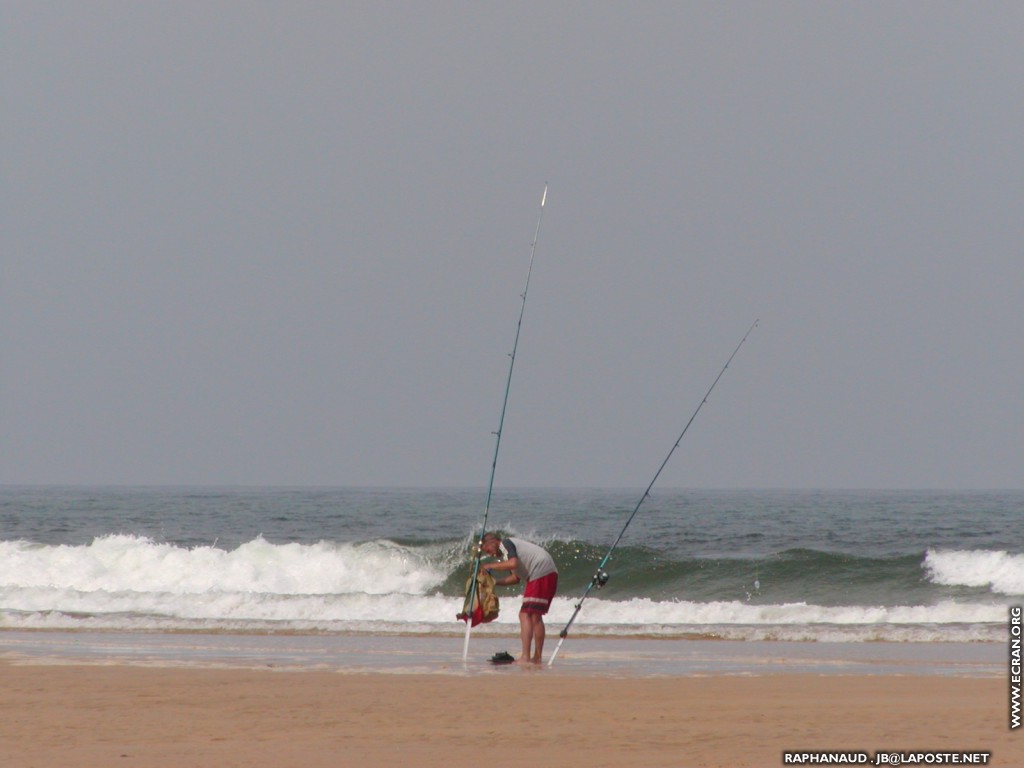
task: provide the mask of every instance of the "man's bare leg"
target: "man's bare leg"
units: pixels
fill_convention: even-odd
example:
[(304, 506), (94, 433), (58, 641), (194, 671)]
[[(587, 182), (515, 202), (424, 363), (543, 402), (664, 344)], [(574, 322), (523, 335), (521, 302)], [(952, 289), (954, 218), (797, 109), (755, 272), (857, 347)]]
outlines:
[(521, 634), (522, 652), (519, 660), (521, 664), (531, 661), (531, 647), (533, 639), (533, 626), (532, 615), (522, 610), (519, 615)]
[(534, 650), (533, 661), (539, 665), (542, 660), (542, 655), (546, 632), (543, 615), (537, 614), (533, 614), (533, 640)]
[(522, 663), (530, 663), (537, 664), (541, 663), (546, 631), (542, 615), (521, 611), (519, 615), (521, 630), (522, 653), (519, 660)]

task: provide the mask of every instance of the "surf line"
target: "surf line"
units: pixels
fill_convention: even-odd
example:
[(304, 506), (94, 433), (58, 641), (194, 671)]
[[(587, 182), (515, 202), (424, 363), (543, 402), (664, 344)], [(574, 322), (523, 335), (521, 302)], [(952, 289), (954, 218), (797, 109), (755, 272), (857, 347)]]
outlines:
[(462, 657), (463, 662), (467, 661), (472, 627), (473, 606), (477, 595), (477, 582), (482, 554), (483, 537), (486, 532), (492, 497), (495, 474), (512, 378), (523, 320), (534, 260), (549, 185), (545, 184), (540, 205), (540, 211), (532, 244), (525, 286), (521, 295), (522, 301), (512, 351), (509, 355), (510, 359), (498, 429), (495, 433), (496, 438), (480, 535), (473, 554), (470, 582), (462, 612), (456, 617), (466, 623)]
[(594, 589), (603, 587), (609, 580), (609, 574), (604, 570), (612, 555), (643, 503), (648, 497), (652, 488), (700, 411), (710, 397), (711, 393), (750, 334), (760, 321), (756, 319), (744, 335), (707, 391), (658, 469), (615, 540), (599, 564), (591, 580), (580, 597), (568, 622), (560, 632), (560, 638), (548, 662), (549, 666), (553, 664), (571, 627), (581, 610), (585, 601)]

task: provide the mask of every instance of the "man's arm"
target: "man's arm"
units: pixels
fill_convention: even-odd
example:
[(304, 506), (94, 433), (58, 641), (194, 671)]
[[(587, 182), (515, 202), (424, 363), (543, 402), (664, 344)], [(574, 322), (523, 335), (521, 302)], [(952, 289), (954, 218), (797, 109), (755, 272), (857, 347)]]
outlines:
[(520, 577), (514, 572), (518, 566), (518, 557), (511, 557), (506, 560), (482, 565), (481, 567), (490, 572), (497, 571), (510, 571), (509, 575), (495, 581), (496, 584), (506, 586), (514, 585), (520, 583)]

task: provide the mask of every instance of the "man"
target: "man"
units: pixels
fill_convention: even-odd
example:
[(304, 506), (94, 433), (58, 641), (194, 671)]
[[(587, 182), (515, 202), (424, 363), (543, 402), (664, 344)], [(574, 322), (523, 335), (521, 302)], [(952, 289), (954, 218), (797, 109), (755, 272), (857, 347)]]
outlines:
[(546, 631), (543, 617), (547, 612), (557, 591), (558, 573), (554, 560), (545, 549), (534, 543), (516, 537), (502, 538), (496, 533), (490, 532), (484, 535), (481, 544), (481, 552), (488, 556), (498, 558), (500, 562), (488, 562), (480, 566), (488, 572), (509, 572), (507, 576), (495, 579), (497, 585), (513, 585), (525, 580), (522, 606), (519, 614), (522, 648), (521, 663), (541, 663)]

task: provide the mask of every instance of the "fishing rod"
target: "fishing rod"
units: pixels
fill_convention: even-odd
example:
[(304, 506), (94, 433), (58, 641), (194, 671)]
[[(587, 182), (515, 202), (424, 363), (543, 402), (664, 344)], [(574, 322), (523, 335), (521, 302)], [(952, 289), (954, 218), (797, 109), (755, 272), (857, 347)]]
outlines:
[(472, 624), (472, 610), (477, 591), (477, 581), (482, 553), (483, 536), (486, 532), (492, 497), (496, 467), (501, 440), (519, 339), (525, 310), (527, 297), (548, 188), (545, 184), (540, 205), (540, 211), (532, 244), (525, 286), (521, 296), (522, 300), (509, 366), (498, 429), (495, 433), (496, 437), (481, 531), (474, 555), (469, 590), (461, 613), (458, 618), (464, 619), (466, 624), (462, 660), (467, 661)]
[(560, 633), (560, 639), (547, 664), (552, 665), (571, 627), (581, 610), (585, 601), (595, 587), (599, 589), (607, 583), (610, 577), (604, 569), (612, 555), (643, 503), (648, 497), (656, 481), (709, 397), (711, 393), (750, 334), (760, 321), (756, 319), (744, 335), (707, 391), (658, 469), (615, 540), (598, 566), (592, 578), (579, 599), (569, 620)]

